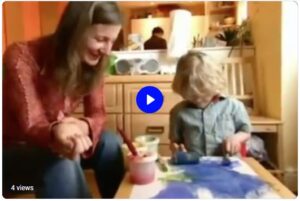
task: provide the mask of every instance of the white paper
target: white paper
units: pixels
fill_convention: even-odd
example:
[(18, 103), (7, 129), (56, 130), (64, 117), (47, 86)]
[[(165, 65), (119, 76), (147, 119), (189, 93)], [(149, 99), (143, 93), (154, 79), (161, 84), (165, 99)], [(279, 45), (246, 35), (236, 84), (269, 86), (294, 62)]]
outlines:
[[(150, 198), (156, 195), (162, 190), (164, 189), (166, 184), (165, 184), (157, 179), (161, 177), (164, 175), (163, 174), (157, 167), (156, 172), (156, 179), (152, 183), (144, 185), (134, 185), (131, 193), (130, 198), (137, 199), (145, 199)], [(240, 159), (236, 157), (231, 157), (230, 160), (233, 161), (237, 161), (241, 164), (240, 165), (231, 169), (233, 170), (243, 174), (254, 175), (252, 176), (257, 175), (254, 170), (251, 169), (247, 164), (247, 163)], [(214, 198), (212, 194), (209, 189), (203, 188), (199, 188), (198, 187), (197, 192), (200, 197), (201, 194), (201, 198)], [(280, 198), (280, 197), (274, 190), (270, 188), (259, 198)], [(200, 160), (211, 160), (220, 161), (223, 159), (219, 157), (204, 157)]]

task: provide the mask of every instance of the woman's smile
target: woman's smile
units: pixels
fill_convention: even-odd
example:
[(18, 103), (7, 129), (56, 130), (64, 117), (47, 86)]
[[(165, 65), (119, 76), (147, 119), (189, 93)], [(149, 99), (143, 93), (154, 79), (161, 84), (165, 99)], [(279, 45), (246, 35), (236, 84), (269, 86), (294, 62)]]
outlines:
[(100, 52), (98, 51), (92, 50), (87, 51), (89, 52), (90, 57), (94, 60), (99, 60), (101, 56)]

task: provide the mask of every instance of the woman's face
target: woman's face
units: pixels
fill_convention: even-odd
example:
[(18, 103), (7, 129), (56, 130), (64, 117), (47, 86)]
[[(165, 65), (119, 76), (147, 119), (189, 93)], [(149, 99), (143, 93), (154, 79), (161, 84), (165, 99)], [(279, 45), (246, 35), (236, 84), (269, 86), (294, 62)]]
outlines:
[(85, 33), (80, 47), (79, 49), (79, 53), (81, 61), (91, 66), (96, 66), (101, 60), (105, 55), (109, 55), (114, 42), (116, 39), (120, 31), (121, 27), (121, 25), (112, 25), (97, 24), (90, 26)]

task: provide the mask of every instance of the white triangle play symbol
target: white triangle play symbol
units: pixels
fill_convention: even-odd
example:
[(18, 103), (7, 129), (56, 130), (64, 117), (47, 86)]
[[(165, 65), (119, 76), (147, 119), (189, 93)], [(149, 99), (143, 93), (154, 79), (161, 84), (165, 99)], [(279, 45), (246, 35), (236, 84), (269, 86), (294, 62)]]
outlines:
[(147, 98), (147, 105), (151, 104), (154, 100), (155, 101), (156, 100), (152, 97), (148, 95), (147, 94), (146, 100)]

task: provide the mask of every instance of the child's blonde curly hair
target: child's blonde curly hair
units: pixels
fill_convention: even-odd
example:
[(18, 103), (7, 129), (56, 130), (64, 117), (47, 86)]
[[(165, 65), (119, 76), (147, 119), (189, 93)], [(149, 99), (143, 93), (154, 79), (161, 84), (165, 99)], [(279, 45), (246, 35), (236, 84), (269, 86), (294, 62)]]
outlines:
[(184, 99), (193, 101), (200, 97), (211, 96), (218, 94), (223, 93), (226, 87), (226, 83), (224, 75), (221, 66), (211, 61), (209, 57), (197, 52), (189, 52), (181, 57), (178, 62), (175, 77), (173, 81), (172, 86), (173, 90), (184, 98)]

